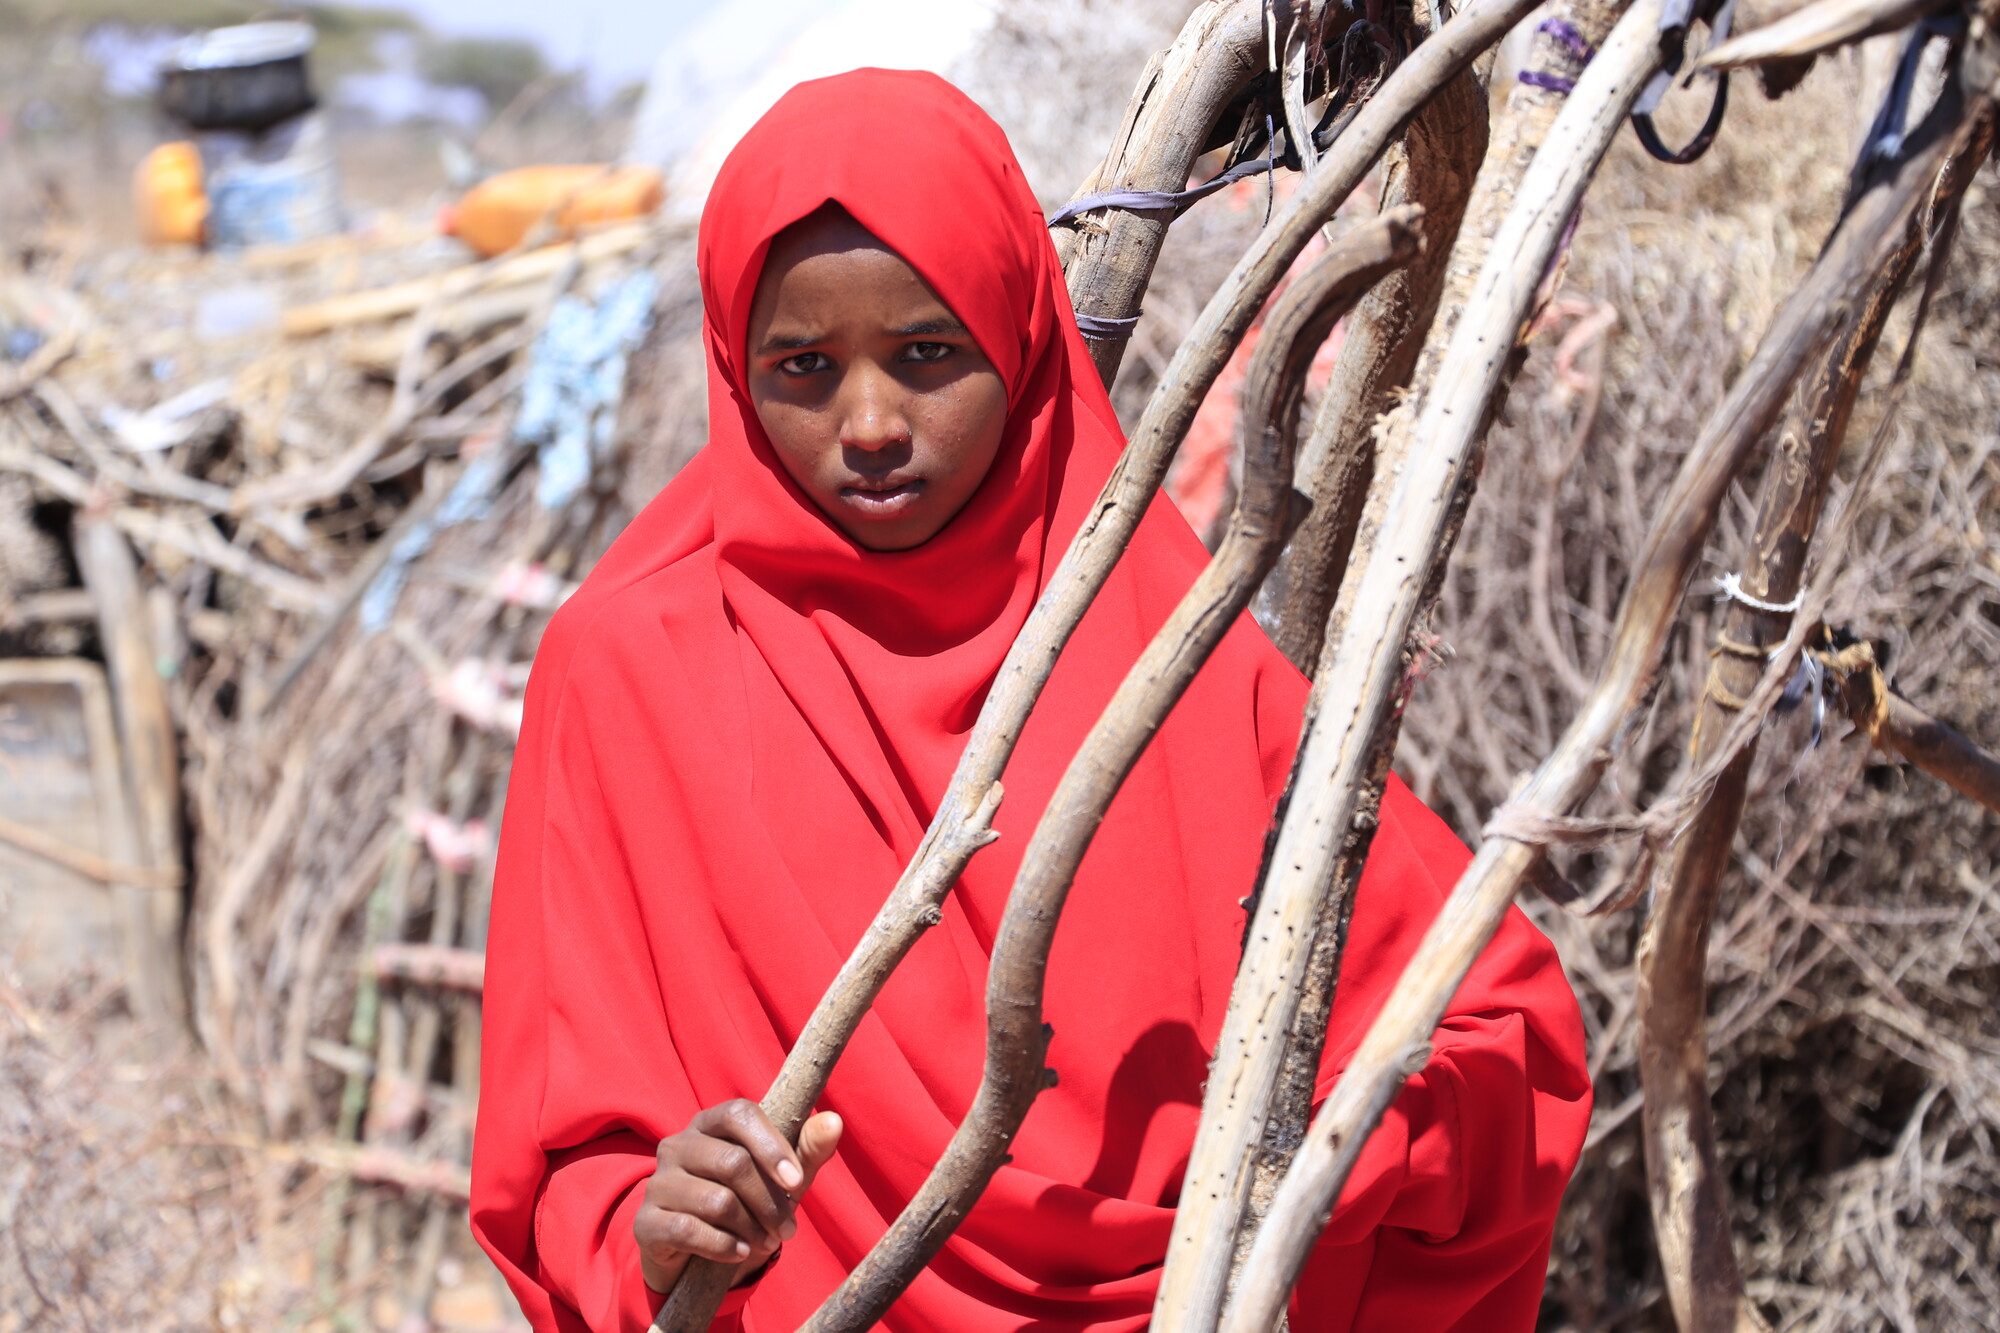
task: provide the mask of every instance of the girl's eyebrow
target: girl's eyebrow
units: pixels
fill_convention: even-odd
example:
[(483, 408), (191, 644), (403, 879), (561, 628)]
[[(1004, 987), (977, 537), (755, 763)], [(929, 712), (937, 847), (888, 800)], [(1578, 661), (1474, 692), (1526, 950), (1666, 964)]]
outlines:
[(798, 350), (813, 346), (825, 340), (824, 334), (772, 334), (765, 339), (758, 349), (759, 355), (777, 351)]
[(963, 324), (954, 318), (946, 317), (919, 321), (890, 331), (893, 337), (917, 337), (931, 335), (948, 335), (967, 336), (968, 331)]

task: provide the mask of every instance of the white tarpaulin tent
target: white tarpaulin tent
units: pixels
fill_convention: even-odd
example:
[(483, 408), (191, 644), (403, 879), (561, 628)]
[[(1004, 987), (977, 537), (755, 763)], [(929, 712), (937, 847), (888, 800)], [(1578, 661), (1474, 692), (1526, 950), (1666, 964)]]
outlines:
[(995, 22), (996, 0), (720, 0), (711, 13), (661, 56), (652, 73), (636, 120), (627, 161), (660, 167), (667, 175), (667, 212), (689, 218), (697, 216), (709, 186), (730, 148), (785, 91), (799, 82), (865, 66), (925, 69), (947, 74)]

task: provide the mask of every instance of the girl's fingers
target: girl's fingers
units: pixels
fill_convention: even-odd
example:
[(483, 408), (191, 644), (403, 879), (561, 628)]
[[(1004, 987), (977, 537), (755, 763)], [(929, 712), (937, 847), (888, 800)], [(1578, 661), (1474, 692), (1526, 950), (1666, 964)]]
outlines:
[(804, 1186), (805, 1174), (796, 1153), (773, 1125), (757, 1103), (740, 1098), (706, 1109), (696, 1119), (696, 1125), (707, 1135), (731, 1140), (749, 1151), (759, 1168), (787, 1191), (795, 1192)]
[[(791, 1199), (769, 1181), (748, 1149), (728, 1139), (702, 1137), (690, 1142), (680, 1161), (683, 1171), (720, 1194), (726, 1195), (743, 1219), (743, 1228), (731, 1228), (752, 1244), (766, 1241), (773, 1246), (783, 1239), (793, 1205)], [(704, 1210), (696, 1210), (712, 1221), (720, 1220)]]
[(800, 1129), (799, 1154), (804, 1164), (805, 1179), (808, 1186), (821, 1167), (834, 1155), (845, 1124), (836, 1112), (826, 1111), (811, 1116)]
[(767, 1228), (754, 1216), (738, 1193), (728, 1186), (697, 1178), (689, 1177), (682, 1192), (685, 1200), (681, 1209), (741, 1241), (753, 1251), (766, 1252), (776, 1249), (781, 1239), (775, 1231)]
[(753, 1250), (750, 1245), (686, 1211), (672, 1210), (655, 1205), (642, 1209), (635, 1225), (635, 1234), (642, 1248), (671, 1254), (689, 1254), (726, 1264), (737, 1264), (748, 1258)]

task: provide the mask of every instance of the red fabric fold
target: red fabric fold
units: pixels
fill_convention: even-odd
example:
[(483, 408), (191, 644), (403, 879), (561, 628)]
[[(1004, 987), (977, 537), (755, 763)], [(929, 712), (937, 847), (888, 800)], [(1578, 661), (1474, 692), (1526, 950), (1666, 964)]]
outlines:
[[(703, 218), (699, 251), (709, 362), (709, 446), (629, 528), (550, 625), (533, 670), (504, 821), (489, 940), (471, 1225), (539, 1331), (642, 1329), (658, 1303), (640, 1279), (631, 1225), (658, 1141), (714, 1102), (762, 1095), (812, 1008), (915, 849), (1004, 654), (1112, 467), (1123, 440), (1075, 325), (1040, 212), (998, 128), (950, 86), (927, 74), (863, 71), (797, 87), (746, 137), (720, 173)], [(1040, 1097), (989, 1191), (884, 1323), (899, 1330), (1135, 1329), (1145, 1327), (1242, 934), (1242, 908), (1298, 730), (1306, 685), (1246, 617), (1232, 629), (1121, 789), (1082, 866), (1054, 947), (1046, 1002), (1060, 1084)], [(1300, 1293), (1293, 1328), (1530, 1326), (1555, 1207), (1582, 1138), (1589, 1100), (1576, 1007), (1547, 943), (1515, 913), (1460, 992), (1431, 1060), (1370, 1144)], [(983, 993), (994, 931), (1034, 824), (1083, 735), (1206, 559), (1184, 522), (1160, 499), (1070, 643), (1007, 768), (998, 842), (980, 853), (858, 1031), (822, 1100), (848, 1123), (840, 1151), (815, 1182), (781, 1258), (716, 1323), (753, 1333), (796, 1328), (881, 1234), (928, 1173), (977, 1089), (984, 1049)], [(1008, 386), (1009, 420), (998, 461), (968, 506), (934, 539), (906, 553), (867, 552), (812, 507), (773, 458), (741, 386), (747, 311), (771, 236), (833, 199), (909, 262), (967, 326)], [(1358, 900), (1328, 1047), (1329, 1072), (1345, 1059), (1463, 862), (1464, 848), (1400, 785), (1392, 782)]]

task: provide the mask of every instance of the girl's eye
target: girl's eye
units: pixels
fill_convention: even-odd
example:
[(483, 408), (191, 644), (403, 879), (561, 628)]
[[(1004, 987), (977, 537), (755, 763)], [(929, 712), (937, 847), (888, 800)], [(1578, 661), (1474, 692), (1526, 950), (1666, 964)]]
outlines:
[(906, 350), (909, 359), (920, 362), (933, 362), (941, 360), (950, 355), (955, 350), (950, 344), (935, 342), (920, 342), (911, 344)]
[(778, 363), (778, 368), (783, 372), (790, 375), (805, 375), (824, 368), (825, 358), (820, 352), (804, 352), (788, 358)]

